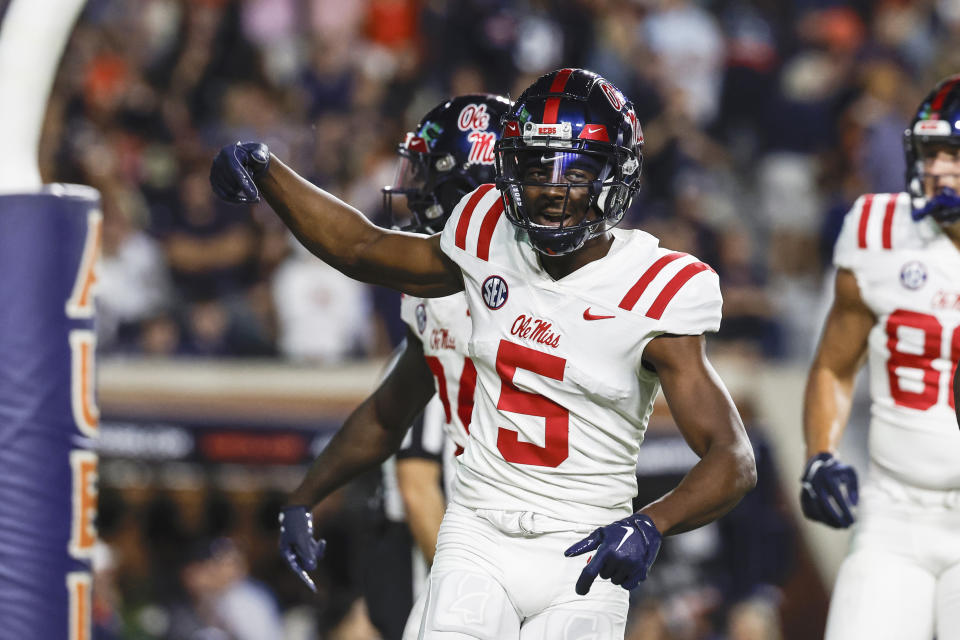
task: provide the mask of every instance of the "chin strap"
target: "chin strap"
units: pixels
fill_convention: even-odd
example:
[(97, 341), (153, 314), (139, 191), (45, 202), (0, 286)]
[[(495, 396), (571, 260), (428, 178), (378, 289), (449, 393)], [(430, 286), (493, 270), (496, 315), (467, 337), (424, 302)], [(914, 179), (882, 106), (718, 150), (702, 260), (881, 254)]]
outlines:
[(939, 222), (948, 223), (960, 220), (960, 197), (954, 189), (945, 186), (938, 194), (931, 198), (925, 200), (925, 204), (920, 208), (913, 208), (912, 215), (915, 220), (919, 220), (929, 215)]

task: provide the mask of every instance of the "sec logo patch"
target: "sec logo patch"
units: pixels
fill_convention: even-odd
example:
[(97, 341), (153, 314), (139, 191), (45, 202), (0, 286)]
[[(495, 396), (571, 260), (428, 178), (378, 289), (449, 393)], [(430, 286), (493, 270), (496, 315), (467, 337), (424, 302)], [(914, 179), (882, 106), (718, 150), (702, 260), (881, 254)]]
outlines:
[(419, 333), (423, 333), (425, 329), (427, 320), (426, 316), (425, 305), (422, 303), (416, 307), (415, 312), (417, 325)]
[(900, 274), (900, 279), (903, 286), (909, 289), (914, 290), (921, 288), (924, 284), (927, 278), (927, 274), (926, 267), (920, 261), (912, 261), (905, 264), (902, 268)]
[(506, 281), (500, 276), (494, 275), (487, 278), (483, 283), (481, 290), (482, 296), (485, 303), (491, 310), (496, 310), (502, 308), (508, 297), (508, 287)]

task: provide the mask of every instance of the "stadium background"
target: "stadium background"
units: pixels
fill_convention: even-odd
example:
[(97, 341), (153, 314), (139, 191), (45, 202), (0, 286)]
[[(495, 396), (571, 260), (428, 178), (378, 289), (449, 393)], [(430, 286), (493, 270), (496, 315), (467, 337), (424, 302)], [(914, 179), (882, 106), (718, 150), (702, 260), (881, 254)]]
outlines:
[[(633, 99), (646, 137), (643, 186), (623, 225), (647, 229), (671, 248), (690, 252), (713, 265), (721, 277), (725, 302), (723, 329), (711, 341), (712, 356), (734, 393), (758, 452), (760, 486), (719, 524), (668, 540), (648, 582), (633, 594), (630, 640), (820, 638), (829, 589), (847, 537), (802, 523), (795, 504), (801, 460), (800, 405), (804, 375), (829, 297), (831, 247), (843, 215), (859, 193), (902, 190), (904, 169), (900, 135), (921, 97), (939, 78), (960, 70), (960, 3), (953, 0), (831, 2), (827, 0), (583, 0), (508, 2), (500, 0), (89, 0), (66, 49), (47, 112), (40, 150), (43, 181), (92, 184), (103, 197), (103, 239), (97, 323), (101, 436), (99, 546), (95, 555), (95, 638), (187, 638), (177, 630), (203, 614), (227, 586), (244, 586), (252, 604), (232, 621), (252, 630), (274, 601), (289, 638), (374, 638), (365, 614), (364, 583), (384, 578), (362, 558), (379, 524), (377, 473), (369, 474), (326, 502), (317, 525), (330, 544), (315, 598), (288, 572), (276, 552), (276, 507), (344, 416), (369, 391), (401, 331), (396, 294), (348, 281), (300, 250), (267, 206), (231, 207), (215, 201), (206, 182), (210, 160), (220, 145), (240, 139), (260, 139), (300, 173), (382, 222), (380, 187), (392, 181), (396, 144), (424, 111), (447, 95), (475, 91), (516, 94), (539, 74), (563, 66), (583, 66), (605, 75)], [(655, 416), (638, 467), (642, 497), (662, 494), (693, 461), (663, 408)], [(843, 451), (862, 471), (866, 413), (862, 392)]]

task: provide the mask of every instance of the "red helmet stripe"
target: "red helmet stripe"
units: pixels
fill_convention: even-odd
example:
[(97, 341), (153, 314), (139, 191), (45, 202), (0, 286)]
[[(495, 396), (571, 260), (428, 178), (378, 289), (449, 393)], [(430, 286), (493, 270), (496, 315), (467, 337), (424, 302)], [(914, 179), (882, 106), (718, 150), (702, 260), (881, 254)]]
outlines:
[(954, 78), (953, 80), (947, 81), (935, 96), (931, 102), (930, 110), (935, 112), (941, 109), (947, 96), (956, 85), (960, 82), (960, 78)]
[[(552, 81), (550, 88), (550, 93), (559, 93), (563, 92), (567, 82), (573, 71), (573, 69), (566, 68), (559, 71)], [(547, 124), (556, 123), (560, 100), (559, 98), (549, 98), (546, 102), (545, 106), (543, 123)]]

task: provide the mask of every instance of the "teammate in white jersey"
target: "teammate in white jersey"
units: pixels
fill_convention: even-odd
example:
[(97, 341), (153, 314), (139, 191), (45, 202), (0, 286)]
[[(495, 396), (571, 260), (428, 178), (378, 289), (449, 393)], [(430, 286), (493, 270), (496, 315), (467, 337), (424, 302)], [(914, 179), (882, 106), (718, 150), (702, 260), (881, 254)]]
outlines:
[[(623, 637), (628, 591), (645, 579), (664, 535), (680, 532), (711, 522), (733, 506), (755, 483), (754, 457), (735, 406), (705, 356), (704, 333), (718, 328), (721, 302), (716, 274), (690, 255), (667, 251), (645, 232), (614, 230), (639, 185), (642, 138), (632, 105), (614, 85), (587, 70), (562, 69), (541, 77), (523, 92), (503, 122), (496, 185), (483, 185), (461, 201), (442, 233), (429, 238), (378, 229), (349, 206), (305, 182), (256, 142), (225, 147), (214, 161), (210, 181), (221, 198), (243, 202), (264, 196), (307, 248), (350, 276), (428, 298), (465, 290), (474, 330), (468, 348), (478, 374), (470, 436), (460, 464), (454, 495), (441, 526), (420, 638), (464, 639)], [(701, 459), (672, 492), (631, 514), (636, 456), (655, 396), (661, 387), (683, 436)], [(300, 562), (312, 563), (312, 549), (305, 548)]]
[[(402, 297), (401, 317), (408, 326), (405, 342), (394, 366), (374, 394), (353, 413), (330, 445), (321, 453), (283, 511), (284, 531), (290, 540), (281, 540), (281, 546), (291, 543), (295, 530), (304, 534), (311, 525), (307, 515), (312, 507), (358, 472), (383, 461), (384, 454), (397, 453), (384, 468), (384, 510), (388, 521), (404, 520), (419, 550), (412, 559), (413, 571), (401, 569), (411, 565), (410, 548), (403, 549), (409, 534), (396, 535), (396, 527), (388, 527), (377, 556), (393, 553), (408, 555), (390, 559), (380, 569), (389, 572), (368, 595), (371, 617), (385, 638), (400, 638), (403, 625), (398, 616), (410, 614), (402, 638), (417, 638), (426, 593), (420, 581), (426, 573), (420, 566), (432, 564), (440, 524), (452, 484), (454, 460), (466, 447), (473, 405), (476, 371), (466, 352), (472, 325), (463, 293), (437, 298)], [(445, 100), (427, 112), (398, 148), (400, 159), (394, 184), (383, 189), (385, 208), (395, 229), (428, 235), (441, 231), (461, 197), (494, 178), (494, 148), (499, 135), (499, 123), (511, 104), (506, 98), (488, 94), (468, 94)], [(405, 418), (424, 411), (423, 422), (407, 432)], [(426, 403), (436, 390), (436, 407)]]
[[(909, 189), (905, 193), (865, 195), (858, 199), (847, 216), (835, 249), (836, 293), (809, 376), (805, 399), (804, 428), (808, 459), (802, 483), (801, 503), (806, 516), (834, 527), (847, 527), (857, 521), (850, 549), (836, 580), (827, 623), (826, 640), (905, 640), (960, 640), (960, 440), (952, 383), (960, 348), (960, 103), (960, 75), (939, 83), (923, 102), (905, 134)], [(848, 418), (854, 378), (867, 355), (872, 405), (869, 441), (870, 470), (861, 497), (854, 469), (836, 458), (837, 447)]]

